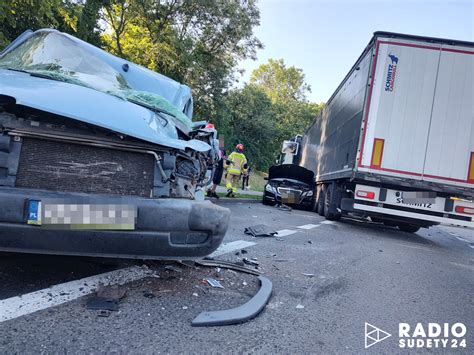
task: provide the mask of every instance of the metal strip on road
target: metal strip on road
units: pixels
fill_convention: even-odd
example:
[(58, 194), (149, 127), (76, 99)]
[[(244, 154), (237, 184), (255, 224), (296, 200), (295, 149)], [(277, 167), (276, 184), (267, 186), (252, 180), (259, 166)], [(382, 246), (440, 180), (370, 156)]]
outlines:
[(99, 284), (106, 286), (117, 284), (123, 284), (141, 279), (151, 275), (151, 272), (147, 268), (134, 266), (105, 273), (57, 285), (41, 290), (19, 296), (13, 297), (0, 301), (0, 323), (9, 320), (72, 301), (83, 296), (88, 295), (96, 291)]
[(317, 227), (321, 226), (319, 225), (321, 224), (308, 224), (300, 226), (299, 226), (296, 228), (307, 230)]
[(231, 252), (249, 247), (250, 247), (257, 244), (255, 243), (242, 240), (238, 240), (238, 241), (231, 242), (222, 244), (218, 249), (208, 256), (214, 258)]

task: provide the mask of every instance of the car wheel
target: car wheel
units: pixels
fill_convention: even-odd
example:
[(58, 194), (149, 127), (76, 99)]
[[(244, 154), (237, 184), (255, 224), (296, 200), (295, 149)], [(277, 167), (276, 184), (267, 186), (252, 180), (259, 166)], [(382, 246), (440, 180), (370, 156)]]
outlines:
[(262, 204), (265, 205), (270, 206), (274, 206), (275, 204), (275, 202), (267, 200), (268, 199), (263, 198), (262, 200)]
[(317, 200), (317, 204), (316, 209), (317, 213), (321, 216), (324, 216), (324, 189), (322, 185), (320, 188), (319, 196)]
[(341, 216), (341, 214), (338, 210), (339, 206), (339, 204), (337, 200), (337, 195), (335, 190), (336, 188), (336, 184), (332, 183), (334, 184), (329, 185), (325, 190), (324, 201), (324, 215), (327, 220), (339, 220)]
[(411, 233), (416, 233), (422, 227), (414, 225), (406, 223), (407, 224), (403, 223), (404, 224), (399, 224), (397, 225), (399, 229), (400, 230), (404, 232)]

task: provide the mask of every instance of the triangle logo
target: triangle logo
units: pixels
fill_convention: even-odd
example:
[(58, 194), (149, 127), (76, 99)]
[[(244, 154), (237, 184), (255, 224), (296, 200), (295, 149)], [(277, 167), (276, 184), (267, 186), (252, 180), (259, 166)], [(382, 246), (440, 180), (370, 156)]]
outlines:
[(385, 331), (366, 322), (365, 325), (365, 349), (366, 349), (390, 337), (392, 335), (391, 334)]

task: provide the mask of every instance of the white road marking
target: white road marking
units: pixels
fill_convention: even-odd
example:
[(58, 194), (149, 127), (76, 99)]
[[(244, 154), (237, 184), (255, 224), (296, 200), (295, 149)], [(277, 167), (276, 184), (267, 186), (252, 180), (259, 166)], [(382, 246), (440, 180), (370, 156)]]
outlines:
[(231, 242), (222, 244), (218, 249), (208, 256), (211, 257), (217, 257), (231, 252), (249, 247), (250, 247), (257, 244), (255, 243), (242, 240), (238, 240), (238, 241)]
[(105, 286), (116, 284), (123, 284), (141, 279), (152, 275), (152, 272), (146, 268), (134, 266), (105, 273), (81, 279), (68, 282), (30, 293), (19, 296), (13, 297), (0, 301), (0, 323), (9, 320), (72, 301), (83, 296), (88, 295), (96, 291), (97, 287), (101, 284)]
[(463, 242), (465, 242), (469, 243), (469, 241), (461, 237), (457, 236), (456, 237), (457, 239)]
[(321, 225), (319, 224), (308, 224), (300, 226), (299, 226), (296, 228), (308, 230), (313, 228), (318, 227)]
[(282, 237), (290, 235), (297, 233), (298, 232), (294, 230), (282, 229), (284, 230), (277, 231), (276, 237)]
[(322, 224), (333, 224), (336, 222), (328, 220), (325, 220), (320, 223)]
[(474, 266), (470, 265), (463, 264), (452, 262), (450, 262), (448, 263), (453, 265), (462, 267), (472, 271), (474, 271)]

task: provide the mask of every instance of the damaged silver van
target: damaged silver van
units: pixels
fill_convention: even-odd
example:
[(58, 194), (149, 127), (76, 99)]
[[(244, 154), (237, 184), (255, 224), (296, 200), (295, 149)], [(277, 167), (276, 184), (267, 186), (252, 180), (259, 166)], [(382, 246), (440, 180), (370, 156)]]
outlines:
[(202, 257), (209, 254), (219, 246), (228, 227), (230, 211), (203, 200), (202, 188), (206, 182), (206, 172), (217, 156), (216, 131), (206, 127), (206, 122), (192, 122), (193, 103), (190, 88), (171, 79), (108, 53), (74, 37), (54, 30), (26, 31), (0, 53), (0, 251), (119, 257), (150, 259)]

